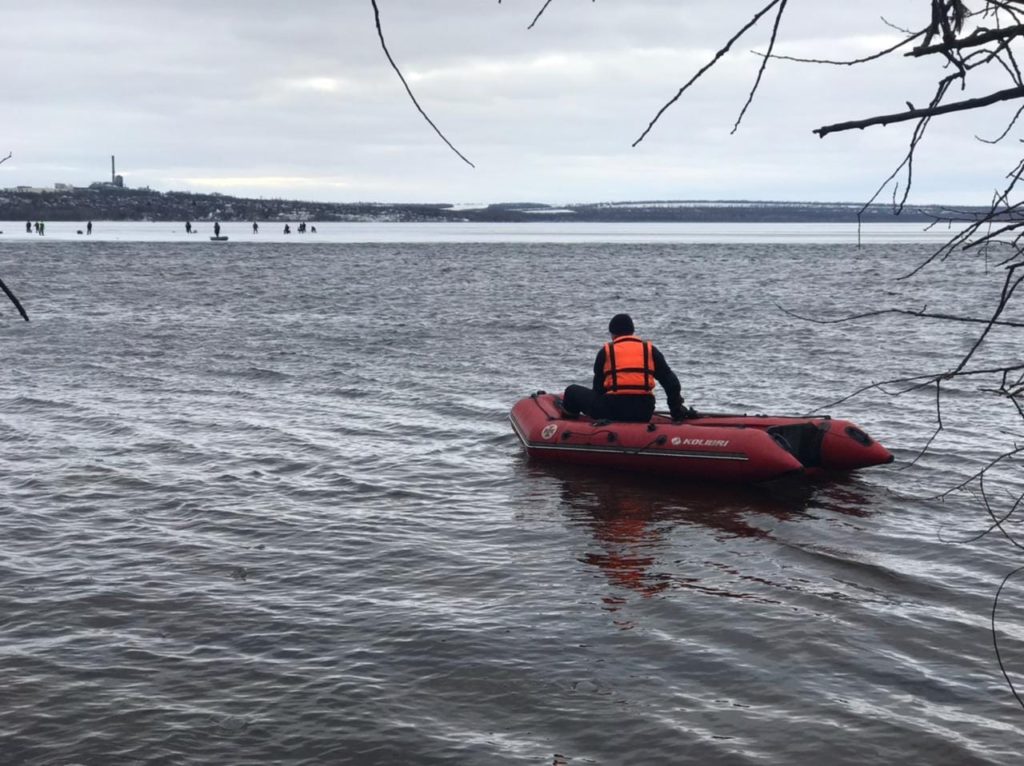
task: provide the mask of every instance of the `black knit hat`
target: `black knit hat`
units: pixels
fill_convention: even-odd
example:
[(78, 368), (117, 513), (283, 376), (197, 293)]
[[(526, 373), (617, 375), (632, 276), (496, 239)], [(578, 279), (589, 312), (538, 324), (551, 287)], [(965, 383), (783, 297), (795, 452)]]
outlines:
[(608, 329), (612, 335), (630, 335), (634, 333), (634, 322), (628, 314), (616, 314), (610, 321)]

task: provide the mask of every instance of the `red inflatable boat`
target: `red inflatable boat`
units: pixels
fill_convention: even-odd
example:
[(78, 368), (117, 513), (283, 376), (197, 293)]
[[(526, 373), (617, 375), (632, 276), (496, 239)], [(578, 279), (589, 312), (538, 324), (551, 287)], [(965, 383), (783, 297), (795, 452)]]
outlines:
[(827, 417), (799, 417), (704, 415), (678, 423), (665, 416), (656, 414), (649, 423), (596, 421), (586, 416), (566, 418), (552, 395), (539, 392), (517, 402), (510, 413), (511, 425), (531, 458), (663, 474), (701, 480), (746, 483), (761, 482), (792, 474), (832, 470), (850, 470), (893, 462), (891, 453), (852, 422)]

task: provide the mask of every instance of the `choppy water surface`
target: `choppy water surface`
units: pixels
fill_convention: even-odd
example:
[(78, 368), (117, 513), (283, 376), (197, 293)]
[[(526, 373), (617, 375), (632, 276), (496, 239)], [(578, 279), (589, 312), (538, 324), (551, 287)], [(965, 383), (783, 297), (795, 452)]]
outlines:
[[(804, 323), (777, 308), (823, 317), (892, 306), (983, 313), (996, 289), (982, 259), (952, 261), (909, 282), (894, 281), (930, 251), (926, 245), (754, 244), (376, 243), (183, 245), (170, 242), (0, 242), (0, 275), (21, 297), (34, 320), (26, 325), (1, 306), (0, 467), (0, 761), (4, 764), (864, 764), (1018, 764), (1024, 719), (994, 660), (989, 620), (995, 588), (1022, 556), (996, 535), (959, 543), (987, 526), (983, 506), (968, 492), (932, 501), (1013, 443), (1014, 419), (952, 382), (943, 405), (943, 432), (923, 459), (910, 464), (934, 428), (934, 390), (894, 398), (873, 390), (828, 411), (855, 420), (895, 451), (897, 464), (844, 478), (749, 489), (685, 485), (532, 465), (525, 460), (505, 418), (516, 398), (586, 381), (609, 315), (628, 310), (676, 368), (689, 403), (711, 410), (800, 413), (828, 405), (876, 379), (944, 370), (969, 348), (978, 329), (889, 317), (835, 326)], [(1024, 587), (1010, 582), (1000, 601), (998, 638), (1010, 674), (1024, 680)], [(1005, 470), (989, 486), (993, 504), (1005, 506), (1019, 477)], [(1010, 340), (995, 336), (993, 356)]]

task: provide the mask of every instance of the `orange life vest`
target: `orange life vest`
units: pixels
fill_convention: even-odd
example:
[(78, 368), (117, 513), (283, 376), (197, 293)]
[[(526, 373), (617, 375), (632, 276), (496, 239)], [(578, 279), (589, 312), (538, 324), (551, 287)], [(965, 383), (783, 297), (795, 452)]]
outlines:
[(605, 358), (603, 387), (606, 394), (648, 394), (653, 392), (655, 386), (653, 348), (652, 343), (631, 335), (617, 337), (610, 343), (606, 343), (604, 347)]

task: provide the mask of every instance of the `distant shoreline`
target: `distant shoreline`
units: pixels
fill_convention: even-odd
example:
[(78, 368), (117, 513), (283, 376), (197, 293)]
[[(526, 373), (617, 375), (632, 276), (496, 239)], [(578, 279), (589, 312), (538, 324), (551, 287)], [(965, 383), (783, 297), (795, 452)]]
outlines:
[(865, 206), (854, 203), (830, 203), (730, 200), (659, 200), (553, 205), (525, 202), (496, 203), (477, 207), (447, 203), (333, 203), (272, 199), (258, 199), (220, 195), (110, 187), (62, 189), (0, 189), (0, 220), (62, 222), (97, 220), (113, 221), (192, 222), (214, 221), (227, 222), (462, 222), (517, 223), (521, 222), (652, 223), (855, 223), (861, 210), (861, 222), (932, 222), (939, 219), (968, 220), (989, 208), (977, 206), (908, 205), (898, 217), (890, 204)]

